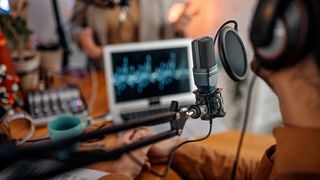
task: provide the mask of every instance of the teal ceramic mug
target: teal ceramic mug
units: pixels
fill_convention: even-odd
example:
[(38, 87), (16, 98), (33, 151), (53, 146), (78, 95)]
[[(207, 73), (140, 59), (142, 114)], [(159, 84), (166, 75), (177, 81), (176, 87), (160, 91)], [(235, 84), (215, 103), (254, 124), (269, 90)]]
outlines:
[[(89, 117), (80, 118), (72, 115), (62, 115), (64, 116), (59, 116), (54, 119), (48, 123), (48, 128), (50, 139), (53, 141), (55, 141), (69, 137), (80, 135), (83, 131), (83, 130), (91, 125), (91, 118)], [(76, 151), (79, 147), (79, 143), (75, 143), (67, 147), (63, 150), (59, 150), (57, 154), (60, 159), (63, 160), (67, 159), (70, 152)], [(87, 121), (85, 125), (84, 121)]]

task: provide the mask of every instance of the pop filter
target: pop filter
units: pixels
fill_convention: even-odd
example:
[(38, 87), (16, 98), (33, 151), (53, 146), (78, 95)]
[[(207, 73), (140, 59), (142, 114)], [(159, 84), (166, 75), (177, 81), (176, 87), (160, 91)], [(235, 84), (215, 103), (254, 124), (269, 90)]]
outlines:
[(236, 28), (232, 28), (228, 26), (222, 26), (219, 32), (218, 33), (218, 50), (221, 62), (226, 72), (231, 79), (235, 81), (241, 81), (245, 79), (247, 72), (247, 68), (248, 68), (246, 51), (242, 41), (236, 30)]

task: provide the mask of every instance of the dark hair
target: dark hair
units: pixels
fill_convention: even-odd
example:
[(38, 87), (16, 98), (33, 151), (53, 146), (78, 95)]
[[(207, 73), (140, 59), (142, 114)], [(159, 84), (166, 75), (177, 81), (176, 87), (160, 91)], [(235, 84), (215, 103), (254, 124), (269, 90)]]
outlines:
[(320, 1), (316, 0), (311, 1), (309, 2), (312, 3), (312, 7), (314, 8), (313, 13), (314, 11), (314, 19), (316, 26), (315, 26), (316, 28), (314, 32), (313, 36), (315, 36), (316, 40), (316, 46), (314, 50), (316, 60), (319, 70), (320, 68), (320, 32)]

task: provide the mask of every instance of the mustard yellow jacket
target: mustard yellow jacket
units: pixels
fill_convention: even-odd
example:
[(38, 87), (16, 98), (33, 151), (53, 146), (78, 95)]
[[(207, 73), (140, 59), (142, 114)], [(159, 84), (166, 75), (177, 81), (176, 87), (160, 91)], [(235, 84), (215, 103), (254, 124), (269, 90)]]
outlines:
[[(259, 163), (243, 159), (240, 159), (237, 170), (237, 175), (236, 179), (242, 180), (245, 179), (254, 179), (258, 180), (271, 179), (320, 179), (320, 130), (288, 127), (280, 127), (274, 129), (274, 135), (278, 144), (268, 148)], [(184, 179), (195, 179), (199, 180), (204, 179), (230, 179), (234, 157), (223, 155), (205, 146), (196, 144), (185, 144), (176, 154), (173, 161), (172, 168)], [(128, 180), (131, 178), (118, 174), (110, 174), (102, 179), (113, 179)]]

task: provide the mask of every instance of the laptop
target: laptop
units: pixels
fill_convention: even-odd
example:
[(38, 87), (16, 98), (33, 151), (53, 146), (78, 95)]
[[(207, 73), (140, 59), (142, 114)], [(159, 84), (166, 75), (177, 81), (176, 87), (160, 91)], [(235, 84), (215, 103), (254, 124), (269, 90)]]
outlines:
[(192, 92), (195, 88), (192, 75), (192, 62), (191, 39), (177, 39), (173, 40), (165, 40), (149, 42), (123, 44), (117, 45), (109, 45), (104, 48), (104, 65), (106, 80), (108, 100), (112, 118), (115, 123), (122, 123), (137, 118), (138, 115), (144, 116), (150, 113), (156, 113), (168, 111), (172, 100), (176, 100), (181, 104), (187, 105), (195, 102), (195, 98)]

